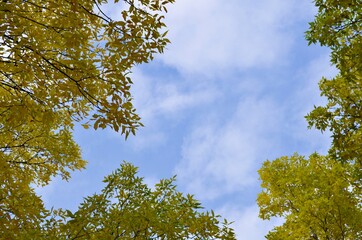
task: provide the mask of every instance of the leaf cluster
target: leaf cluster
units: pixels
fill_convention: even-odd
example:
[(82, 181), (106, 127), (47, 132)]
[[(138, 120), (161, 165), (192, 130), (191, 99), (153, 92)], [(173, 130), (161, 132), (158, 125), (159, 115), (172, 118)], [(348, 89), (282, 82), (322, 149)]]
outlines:
[(306, 35), (307, 40), (311, 43), (318, 43), (330, 47), (332, 51), (331, 56), (331, 62), (336, 66), (339, 71), (338, 75), (331, 79), (323, 78), (320, 82), (321, 95), (325, 96), (329, 102), (324, 106), (316, 107), (307, 117), (309, 124), (323, 131), (330, 130), (333, 135), (333, 145), (330, 152), (335, 158), (343, 161), (347, 161), (351, 160), (356, 162), (357, 167), (361, 168), (361, 159), (362, 149), (358, 144), (362, 139), (361, 125), (362, 121), (362, 108), (361, 110), (362, 90), (361, 86), (362, 82), (362, 2), (358, 0), (335, 1), (319, 0), (314, 2), (319, 10), (314, 22), (310, 23), (310, 28)]
[(123, 2), (124, 8), (119, 21), (113, 20), (102, 11), (102, 7), (108, 1), (100, 0), (58, 0), (42, 1), (38, 0), (24, 1), (20, 0), (8, 1), (0, 1), (0, 190), (0, 226), (10, 232), (18, 226), (25, 227), (26, 223), (39, 218), (44, 209), (41, 202), (32, 190), (31, 184), (46, 185), (52, 176), (60, 175), (65, 179), (70, 178), (70, 171), (85, 168), (86, 161), (82, 159), (79, 147), (73, 140), (72, 132), (75, 122), (82, 122), (86, 129), (92, 124), (95, 129), (109, 127), (128, 136), (136, 131), (142, 124), (133, 106), (130, 90), (132, 81), (129, 76), (132, 66), (150, 61), (156, 53), (162, 52), (168, 41), (164, 28), (163, 15), (166, 10), (166, 5), (174, 1), (168, 0), (128, 1)]
[(100, 194), (95, 194), (86, 198), (75, 213), (68, 211), (60, 211), (63, 221), (48, 220), (44, 232), (47, 238), (68, 239), (235, 239), (234, 233), (226, 220), (221, 227), (219, 221), (220, 216), (215, 215), (213, 211), (209, 212), (201, 211), (201, 204), (191, 195), (184, 195), (176, 190), (176, 186), (174, 185), (175, 177), (162, 180), (155, 185), (154, 189), (150, 189), (137, 174), (137, 168), (131, 164), (124, 162), (121, 167), (105, 178), (106, 185)]
[(260, 208), (260, 218), (267, 219), (277, 216), (285, 218), (285, 223), (273, 229), (266, 237), (272, 239), (362, 239), (362, 191), (362, 160), (362, 128), (362, 32), (362, 2), (358, 0), (314, 0), (318, 12), (305, 35), (310, 44), (318, 43), (331, 49), (331, 61), (339, 71), (338, 75), (330, 79), (322, 78), (319, 84), (321, 95), (327, 97), (327, 105), (315, 107), (306, 117), (310, 127), (315, 127), (322, 131), (329, 130), (332, 134), (332, 145), (327, 156), (313, 154), (307, 159), (296, 154), (290, 157), (282, 157), (272, 161), (266, 161), (259, 172), (263, 190), (258, 197), (258, 204)]
[(349, 164), (339, 162), (332, 158), (313, 154), (307, 159), (302, 156), (296, 154), (290, 157), (282, 157), (272, 161), (265, 161), (259, 172), (263, 190), (259, 195), (257, 201), (260, 208), (260, 217), (263, 219), (269, 219), (276, 216), (282, 217), (286, 220), (284, 224), (273, 229), (267, 236), (268, 239), (358, 239), (362, 238), (362, 207), (360, 203), (362, 199), (361, 182), (356, 182), (353, 171), (353, 167)]

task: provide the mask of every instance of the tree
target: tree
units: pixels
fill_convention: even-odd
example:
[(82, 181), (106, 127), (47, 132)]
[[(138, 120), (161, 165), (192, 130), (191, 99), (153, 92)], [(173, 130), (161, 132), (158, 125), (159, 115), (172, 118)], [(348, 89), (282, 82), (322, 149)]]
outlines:
[(79, 122), (86, 128), (92, 126), (96, 129), (109, 127), (126, 135), (134, 134), (142, 124), (132, 104), (131, 86), (132, 81), (129, 75), (133, 66), (151, 61), (156, 53), (162, 53), (168, 42), (163, 20), (167, 5), (175, 0), (125, 0), (121, 2), (125, 10), (120, 13), (120, 20), (113, 20), (103, 12), (102, 7), (107, 0), (56, 0), (44, 1), (2, 0), (0, 6), (0, 237), (7, 239), (176, 239), (234, 239), (234, 233), (228, 226), (228, 222), (219, 223), (219, 217), (212, 212), (199, 211), (202, 205), (190, 195), (185, 196), (177, 191), (172, 179), (163, 180), (151, 191), (136, 174), (137, 170), (133, 165), (126, 163), (104, 180), (108, 184), (101, 193), (88, 197), (75, 213), (63, 209), (51, 210), (45, 209), (42, 200), (34, 192), (33, 185), (47, 185), (52, 176), (60, 175), (65, 179), (70, 178), (70, 171), (85, 168), (86, 161), (82, 159), (79, 147), (73, 140), (72, 133), (75, 122)]
[(122, 3), (125, 9), (120, 14), (121, 20), (112, 20), (101, 10), (107, 0), (53, 0), (47, 1), (33, 0), (29, 1), (17, 0), (12, 1), (2, 0), (0, 4), (0, 224), (0, 230), (11, 232), (35, 224), (41, 217), (43, 209), (41, 201), (35, 194), (30, 184), (46, 185), (52, 176), (60, 175), (67, 180), (70, 176), (70, 171), (84, 168), (86, 163), (81, 157), (80, 149), (73, 139), (72, 134), (74, 122), (82, 122), (86, 129), (92, 124), (95, 129), (109, 127), (128, 135), (135, 132), (138, 127), (142, 126), (133, 106), (130, 88), (132, 83), (129, 74), (133, 66), (152, 60), (155, 53), (162, 52), (168, 41), (163, 20), (167, 5), (175, 0), (126, 0)]
[(362, 57), (362, 2), (358, 0), (334, 1), (318, 0), (314, 2), (318, 8), (318, 13), (313, 23), (310, 23), (310, 28), (306, 35), (306, 37), (310, 44), (319, 42), (323, 46), (327, 46), (331, 48), (331, 62), (336, 66), (339, 71), (338, 75), (331, 79), (323, 78), (320, 82), (321, 95), (326, 96), (328, 100), (327, 105), (316, 107), (307, 117), (309, 124), (323, 131), (327, 129), (331, 131), (333, 142), (330, 152), (337, 160), (355, 162), (357, 170), (361, 168), (362, 150), (360, 143), (362, 140), (362, 132), (361, 128), (362, 118)]
[(269, 219), (275, 216), (284, 217), (286, 221), (283, 225), (275, 228), (266, 236), (269, 239), (362, 239), (362, 222), (361, 189), (351, 186), (351, 182), (355, 181), (353, 172), (353, 168), (350, 164), (337, 161), (329, 157), (313, 154), (307, 159), (296, 154), (290, 157), (282, 157), (272, 161), (265, 161), (259, 172), (263, 190), (259, 195), (257, 201), (260, 208), (260, 217), (263, 219)]
[(32, 228), (23, 229), (16, 231), (7, 231), (5, 236), (9, 239), (235, 239), (234, 233), (225, 219), (221, 224), (219, 220), (220, 216), (215, 215), (213, 211), (209, 212), (200, 211), (202, 208), (200, 203), (191, 195), (184, 195), (176, 190), (174, 183), (175, 178), (161, 180), (152, 190), (143, 182), (143, 178), (137, 176), (137, 168), (131, 164), (124, 162), (118, 169), (104, 179), (106, 185), (100, 194), (95, 194), (84, 199), (84, 201), (76, 212), (60, 209), (45, 213), (45, 217), (40, 218), (40, 223), (31, 222)]
[(314, 0), (319, 11), (307, 32), (306, 37), (310, 44), (319, 42), (323, 46), (328, 46), (332, 49), (331, 61), (339, 71), (338, 75), (331, 79), (322, 78), (320, 85), (321, 95), (326, 96), (328, 101), (326, 105), (317, 107), (306, 117), (309, 123), (309, 127), (315, 127), (323, 131), (330, 130), (332, 134), (332, 146), (327, 157), (314, 154), (307, 159), (297, 155), (290, 157), (281, 157), (271, 162), (267, 161), (259, 171), (263, 190), (257, 199), (260, 207), (260, 218), (267, 219), (273, 216), (283, 216), (286, 220), (285, 224), (276, 228), (268, 234), (267, 238), (272, 239), (358, 239), (362, 238), (362, 190), (362, 167), (362, 149), (360, 144), (362, 140), (362, 131), (361, 127), (362, 119), (362, 62), (361, 58), (362, 50), (362, 2), (358, 0), (332, 1), (326, 0)]
[(29, 1), (16, 0), (18, 1), (1, 1), (0, 14), (0, 136), (1, 158), (12, 167), (18, 167), (23, 170), (30, 169), (32, 173), (38, 173), (37, 182), (46, 183), (50, 176), (60, 172), (65, 178), (69, 177), (69, 170), (80, 169), (85, 165), (80, 156), (80, 152), (73, 140), (71, 132), (73, 128), (74, 121), (78, 122), (83, 121), (83, 127), (88, 128), (92, 122), (95, 129), (109, 126), (115, 130), (125, 134), (134, 133), (141, 124), (132, 104), (130, 71), (133, 66), (152, 60), (155, 53), (162, 52), (169, 40), (165, 37), (163, 17), (167, 5), (175, 0), (143, 0), (139, 1), (127, 0), (122, 3), (130, 7), (120, 13), (121, 20), (113, 20), (103, 13), (101, 6), (108, 1), (100, 0), (79, 1), (75, 0)]
[(161, 180), (152, 191), (144, 182), (143, 184), (143, 179), (137, 176), (137, 168), (129, 163), (123, 163), (120, 168), (104, 179), (106, 185), (102, 192), (86, 198), (75, 213), (68, 211), (63, 211), (65, 221), (57, 222), (53, 219), (49, 220), (43, 233), (48, 239), (170, 239), (235, 239), (233, 230), (228, 227), (228, 223), (225, 219), (222, 228), (219, 224), (219, 216), (215, 215), (213, 211), (209, 212), (198, 212), (201, 208), (201, 204), (190, 195), (185, 196), (176, 190), (174, 183), (175, 178)]

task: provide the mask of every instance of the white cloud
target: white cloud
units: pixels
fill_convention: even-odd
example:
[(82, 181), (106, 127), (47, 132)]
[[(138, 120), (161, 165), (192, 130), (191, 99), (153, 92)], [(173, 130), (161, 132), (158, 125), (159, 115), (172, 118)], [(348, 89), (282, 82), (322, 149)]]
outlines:
[(136, 138), (131, 138), (132, 146), (136, 149), (142, 149), (153, 146), (154, 147), (167, 141), (168, 134), (165, 132), (162, 119), (167, 119), (168, 127), (174, 122), (185, 120), (185, 112), (212, 102), (221, 94), (211, 83), (207, 86), (198, 84), (188, 84), (188, 81), (184, 79), (169, 79), (145, 74), (139, 69), (135, 69), (133, 76), (135, 82), (132, 89), (134, 96), (134, 103), (142, 122), (146, 127), (139, 130)]
[(177, 166), (175, 171), (181, 184), (185, 185), (188, 192), (195, 193), (200, 199), (213, 199), (228, 193), (240, 191), (243, 187), (252, 185), (257, 183), (256, 174), (257, 166), (259, 162), (265, 160), (265, 154), (278, 143), (272, 136), (277, 136), (278, 129), (281, 115), (280, 110), (270, 99), (258, 99), (251, 98), (244, 99), (238, 104), (235, 114), (224, 120), (225, 116), (218, 116), (214, 119), (210, 116), (204, 117), (211, 119), (209, 122), (203, 122), (198, 125), (189, 136), (184, 139), (181, 162)]
[(195, 194), (202, 199), (215, 199), (227, 193), (243, 192), (243, 188), (252, 186), (257, 187), (257, 176), (256, 171), (264, 160), (291, 154), (295, 152), (308, 155), (315, 151), (325, 154), (331, 142), (328, 134), (322, 135), (319, 131), (307, 129), (307, 124), (304, 117), (312, 108), (313, 104), (317, 104), (323, 101), (319, 96), (317, 82), (322, 75), (328, 75), (333, 76), (335, 70), (329, 65), (328, 57), (324, 55), (309, 63), (302, 71), (294, 78), (295, 82), (287, 84), (290, 89), (284, 88), (285, 93), (262, 95), (269, 83), (259, 86), (260, 80), (256, 79), (256, 89), (241, 81), (241, 91), (243, 95), (238, 104), (232, 103), (230, 98), (227, 103), (237, 106), (233, 114), (225, 115), (220, 108), (211, 109), (207, 115), (196, 120), (195, 126), (190, 134), (186, 135), (183, 142), (182, 157), (175, 170), (181, 185), (185, 186), (186, 190)]
[(136, 104), (141, 105), (140, 114), (142, 117), (146, 119), (162, 115), (166, 117), (178, 117), (184, 110), (204, 104), (214, 100), (218, 94), (216, 90), (211, 87), (207, 89), (200, 89), (199, 87), (190, 85), (188, 89), (183, 89), (182, 85), (171, 81), (169, 82), (159, 82), (146, 79), (143, 79), (140, 84), (135, 84), (135, 92)]
[(241, 69), (253, 67), (269, 67), (283, 62), (283, 58), (290, 49), (293, 42), (293, 38), (288, 28), (301, 18), (309, 15), (313, 8), (309, 5), (298, 1), (272, 0), (261, 0), (257, 1), (247, 0), (231, 0), (227, 1), (213, 0), (184, 0), (178, 1), (171, 7), (166, 19), (170, 30), (169, 38), (173, 41), (162, 58), (164, 62), (177, 68), (182, 72), (200, 73), (211, 76), (215, 74), (222, 75), (233, 69)]
[(259, 211), (258, 207), (255, 203), (255, 205), (249, 206), (243, 209), (234, 206), (230, 206), (226, 205), (216, 211), (216, 212), (229, 221), (234, 222), (231, 226), (235, 231), (237, 239), (243, 240), (247, 240), (252, 239), (252, 240), (263, 239), (266, 234), (276, 226), (282, 225), (284, 223), (284, 219), (280, 218), (273, 218), (269, 221), (264, 221), (258, 217)]

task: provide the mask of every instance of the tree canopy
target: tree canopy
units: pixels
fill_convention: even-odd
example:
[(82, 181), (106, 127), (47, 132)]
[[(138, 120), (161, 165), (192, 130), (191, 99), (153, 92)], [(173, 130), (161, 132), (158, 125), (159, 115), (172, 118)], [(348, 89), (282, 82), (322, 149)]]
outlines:
[(305, 36), (309, 43), (318, 43), (331, 48), (331, 62), (339, 71), (338, 75), (330, 79), (322, 78), (319, 84), (322, 96), (327, 97), (327, 105), (319, 106), (306, 116), (309, 126), (324, 131), (329, 130), (332, 134), (332, 145), (327, 156), (321, 156), (315, 153), (307, 159), (296, 154), (290, 157), (282, 157), (270, 162), (266, 160), (259, 172), (263, 190), (259, 195), (258, 200), (261, 219), (269, 219), (274, 216), (282, 216), (286, 220), (283, 225), (275, 228), (265, 237), (269, 239), (362, 239), (362, 233), (362, 171), (362, 149), (361, 145), (362, 139), (362, 87), (362, 2), (358, 0), (332, 1), (325, 0), (314, 0), (318, 12)]
[(201, 204), (191, 195), (184, 195), (176, 190), (174, 183), (175, 177), (163, 180), (156, 184), (154, 190), (151, 189), (144, 183), (142, 178), (136, 176), (137, 170), (134, 166), (128, 163), (125, 163), (112, 174), (106, 177), (104, 181), (107, 185), (103, 190), (101, 194), (96, 194), (90, 197), (86, 198), (77, 211), (73, 214), (68, 214), (69, 220), (61, 228), (68, 238), (91, 239), (108, 239), (112, 238), (127, 239), (235, 239), (233, 230), (228, 227), (228, 223), (225, 219), (221, 228), (218, 219), (220, 217), (212, 212), (200, 212)]
[(15, 231), (5, 231), (5, 237), (12, 239), (136, 239), (235, 239), (234, 233), (226, 220), (220, 223), (220, 217), (212, 212), (203, 211), (200, 203), (191, 195), (185, 195), (177, 191), (174, 182), (175, 178), (161, 180), (152, 189), (143, 182), (143, 178), (137, 176), (137, 168), (131, 164), (124, 162), (119, 169), (103, 179), (106, 185), (101, 193), (86, 197), (76, 212), (59, 209), (51, 212), (44, 211), (44, 217), (40, 217), (40, 223), (36, 224), (32, 222), (28, 225), (22, 225), (22, 229)]
[(115, 0), (123, 10), (119, 14), (119, 19), (111, 19), (104, 11), (105, 0), (93, 0), (0, 1), (0, 236), (6, 239), (227, 239), (236, 239), (227, 221), (219, 222), (220, 216), (201, 210), (201, 204), (190, 195), (185, 195), (177, 191), (173, 178), (160, 181), (152, 190), (137, 175), (137, 168), (125, 162), (113, 173), (104, 179), (106, 186), (101, 193), (87, 197), (76, 212), (60, 209), (46, 209), (41, 199), (34, 191), (34, 185), (47, 185), (53, 176), (59, 175), (66, 179), (70, 178), (70, 171), (85, 167), (86, 161), (82, 159), (80, 148), (73, 140), (72, 133), (75, 121), (88, 128), (92, 125), (95, 129), (109, 127), (125, 135), (134, 134), (142, 124), (132, 104), (130, 72), (133, 66), (151, 61), (156, 53), (161, 53), (169, 42), (163, 20), (167, 5), (175, 0)]
[(351, 182), (355, 181), (353, 167), (347, 163), (342, 163), (332, 158), (313, 154), (307, 159), (296, 154), (290, 157), (282, 157), (272, 161), (265, 161), (259, 172), (260, 178), (262, 182), (261, 186), (263, 190), (258, 197), (258, 204), (260, 208), (260, 217), (263, 219), (269, 219), (276, 216), (282, 217), (286, 220), (284, 224), (273, 229), (267, 236), (268, 239), (358, 239), (362, 238), (362, 209), (360, 205), (362, 199), (361, 190), (356, 186), (351, 186)]
[(134, 133), (141, 124), (139, 116), (135, 112), (130, 91), (132, 81), (129, 74), (133, 66), (152, 60), (154, 54), (162, 51), (169, 40), (165, 37), (163, 17), (166, 6), (174, 0), (156, 1), (145, 0), (141, 1), (124, 1), (125, 10), (120, 13), (120, 20), (113, 20), (104, 13), (101, 7), (108, 1), (57, 1), (1, 1), (0, 7), (0, 142), (2, 165), (5, 172), (12, 168), (18, 169), (19, 174), (33, 176), (33, 182), (46, 185), (51, 175), (60, 174), (65, 178), (69, 178), (69, 171), (85, 167), (85, 161), (81, 159), (80, 151), (72, 136), (74, 121), (83, 121), (83, 127), (88, 128), (92, 122), (94, 129), (108, 127), (125, 134)]
[(339, 71), (338, 75), (331, 79), (323, 78), (320, 82), (321, 95), (325, 96), (328, 100), (327, 105), (316, 107), (307, 117), (309, 124), (323, 131), (330, 130), (333, 135), (333, 144), (330, 153), (340, 160), (357, 162), (357, 169), (361, 167), (362, 148), (359, 143), (362, 139), (361, 125), (362, 121), (362, 87), (361, 89), (362, 80), (362, 2), (358, 0), (336, 1), (317, 0), (315, 3), (318, 8), (318, 13), (315, 18), (314, 22), (310, 23), (310, 28), (306, 35), (307, 40), (311, 43), (319, 43), (323, 46), (327, 46), (331, 48), (331, 62), (336, 66)]
[[(47, 185), (51, 176), (60, 175), (65, 179), (69, 178), (69, 171), (84, 168), (86, 162), (82, 159), (79, 147), (73, 140), (72, 133), (74, 122), (82, 122), (86, 129), (92, 124), (95, 129), (109, 126), (115, 130), (125, 134), (134, 133), (141, 124), (133, 106), (130, 88), (132, 81), (129, 76), (132, 66), (152, 60), (155, 53), (160, 53), (169, 41), (164, 30), (165, 25), (163, 21), (166, 5), (174, 1), (143, 0), (139, 1), (129, 0), (122, 2), (124, 9), (120, 14), (120, 20), (113, 20), (103, 12), (102, 7), (107, 1), (99, 0), (65, 1), (61, 0), (41, 1), (37, 0), (27, 1), (0, 1), (0, 166), (1, 170), (0, 185), (0, 225), (10, 230), (16, 221), (21, 224), (32, 220), (33, 205), (41, 205), (29, 184)], [(34, 219), (40, 216), (34, 213)], [(9, 223), (9, 219), (17, 220)]]
[(157, 1), (159, 0), (123, 1), (125, 9), (120, 14), (120, 20), (113, 20), (104, 13), (101, 7), (108, 1), (62, 1), (58, 0), (46, 1), (19, 1), (1, 1), (0, 8), (0, 140), (1, 156), (10, 167), (21, 164), (22, 170), (33, 169), (38, 175), (36, 180), (47, 183), (50, 174), (61, 173), (65, 178), (69, 176), (68, 171), (84, 167), (78, 147), (73, 141), (71, 131), (75, 121), (83, 121), (83, 125), (86, 129), (92, 124), (95, 129), (109, 126), (127, 136), (141, 126), (140, 120), (132, 104), (132, 96), (130, 92), (132, 81), (129, 74), (133, 66), (152, 60), (155, 53), (161, 52), (169, 41), (165, 36), (163, 15), (167, 5), (174, 0)]

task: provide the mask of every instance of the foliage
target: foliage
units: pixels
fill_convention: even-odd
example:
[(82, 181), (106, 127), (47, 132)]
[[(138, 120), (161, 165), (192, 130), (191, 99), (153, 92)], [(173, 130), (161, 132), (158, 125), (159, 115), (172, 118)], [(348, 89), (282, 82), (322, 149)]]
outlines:
[(0, 165), (1, 170), (0, 175), (0, 239), (37, 239), (40, 229), (40, 225), (47, 213), (40, 198), (35, 194), (34, 190), (30, 185), (33, 179), (33, 175), (27, 175), (25, 170), (20, 172), (18, 168), (11, 168), (1, 160)]
[(345, 0), (341, 1), (319, 0), (314, 0), (315, 4), (318, 9), (318, 13), (313, 22), (310, 23), (310, 28), (307, 32), (306, 37), (310, 44), (319, 42), (323, 46), (327, 46), (331, 48), (332, 52), (331, 59), (343, 75), (350, 73), (357, 73), (358, 68), (360, 71), (362, 63), (359, 57), (362, 50), (361, 42), (362, 20), (362, 12), (361, 8), (362, 4), (361, 0)]
[(63, 211), (64, 221), (57, 222), (53, 219), (49, 220), (45, 228), (44, 237), (51, 239), (168, 239), (235, 239), (234, 233), (228, 226), (228, 222), (225, 220), (222, 227), (219, 226), (219, 216), (215, 215), (213, 211), (209, 212), (198, 212), (202, 205), (190, 195), (185, 196), (176, 190), (174, 183), (175, 178), (162, 180), (151, 190), (143, 181), (143, 179), (137, 176), (137, 168), (129, 163), (123, 163), (120, 168), (104, 179), (106, 185), (102, 192), (86, 198), (75, 213), (68, 211)]
[(266, 160), (259, 172), (262, 183), (263, 192), (258, 196), (258, 202), (260, 209), (260, 218), (269, 219), (274, 216), (283, 216), (287, 221), (281, 226), (277, 227), (267, 235), (267, 239), (362, 239), (362, 233), (362, 195), (361, 188), (362, 184), (361, 171), (362, 148), (360, 144), (362, 140), (362, 131), (361, 127), (362, 119), (362, 62), (361, 58), (362, 50), (362, 2), (358, 0), (331, 1), (327, 0), (314, 0), (319, 11), (307, 32), (306, 37), (310, 44), (319, 42), (323, 46), (331, 47), (331, 61), (339, 71), (338, 75), (331, 79), (322, 78), (320, 82), (321, 95), (327, 97), (328, 103), (324, 106), (318, 106), (306, 117), (310, 127), (315, 127), (323, 131), (328, 130), (332, 132), (332, 145), (328, 156), (312, 155), (307, 159), (298, 155), (279, 158), (271, 162)]
[(5, 232), (15, 234), (19, 239), (22, 231), (31, 236), (30, 230), (48, 213), (44, 210), (41, 200), (34, 193), (31, 184), (46, 185), (52, 176), (59, 175), (66, 179), (70, 178), (69, 171), (84, 168), (86, 162), (81, 157), (80, 149), (73, 139), (72, 134), (74, 121), (82, 122), (84, 127), (104, 128), (108, 126), (128, 136), (142, 126), (132, 104), (130, 71), (133, 66), (152, 60), (155, 53), (161, 53), (169, 41), (166, 37), (165, 26), (163, 20), (167, 5), (175, 0), (126, 0), (119, 3), (124, 10), (119, 14), (120, 20), (112, 20), (101, 10), (107, 0), (51, 0), (47, 1), (35, 0), (30, 1), (16, 0), (12, 1), (2, 0), (0, 4), (0, 226), (1, 234)]
[(332, 1), (322, 0), (318, 0), (314, 2), (318, 8), (318, 13), (314, 22), (310, 23), (310, 28), (306, 36), (309, 43), (315, 43), (319, 42), (321, 45), (330, 47), (332, 51), (331, 56), (331, 61), (338, 69), (339, 73), (335, 78), (329, 79), (323, 78), (320, 83), (321, 94), (327, 97), (328, 103), (324, 106), (316, 107), (307, 117), (309, 124), (323, 131), (329, 129), (333, 135), (333, 145), (329, 153), (339, 160), (347, 161), (351, 160), (355, 162), (357, 168), (361, 168), (362, 149), (359, 143), (362, 141), (362, 131), (361, 127), (362, 119), (362, 53), (362, 2), (358, 0)]
[[(130, 70), (133, 66), (151, 60), (155, 52), (161, 52), (169, 41), (161, 31), (164, 27), (162, 11), (166, 10), (165, 5), (174, 0), (156, 1), (145, 0), (136, 2), (141, 6), (135, 7), (135, 1), (125, 1), (129, 7), (121, 12), (122, 20), (116, 21), (109, 18), (100, 8), (107, 1), (62, 1), (58, 0), (46, 1), (2, 1), (0, 11), (0, 128), (0, 144), (2, 157), (9, 164), (26, 164), (28, 168), (44, 168), (35, 172), (48, 172), (52, 174), (59, 171), (67, 178), (67, 169), (72, 170), (82, 168), (85, 163), (81, 161), (78, 147), (73, 141), (71, 134), (74, 121), (89, 120), (83, 124), (86, 129), (92, 122), (95, 129), (109, 126), (115, 130), (125, 134), (134, 133), (141, 124), (131, 101), (130, 87), (132, 82), (129, 76)], [(49, 174), (38, 178), (46, 183)]]
[[(275, 216), (284, 217), (286, 221), (283, 225), (275, 228), (267, 235), (267, 239), (362, 239), (362, 229), (361, 180), (357, 183), (353, 173), (353, 168), (350, 164), (338, 162), (331, 158), (314, 154), (307, 159), (296, 154), (290, 157), (282, 157), (272, 161), (265, 161), (259, 172), (263, 190), (259, 195), (257, 201), (260, 208), (260, 217), (265, 220)], [(354, 181), (355, 185), (351, 185)]]
[(212, 212), (200, 211), (202, 205), (190, 195), (185, 196), (176, 190), (173, 178), (160, 181), (153, 190), (143, 183), (143, 179), (136, 176), (137, 168), (127, 162), (105, 179), (106, 186), (101, 193), (86, 198), (77, 211), (45, 209), (41, 200), (34, 192), (33, 185), (46, 185), (52, 176), (60, 175), (65, 179), (71, 177), (69, 171), (84, 168), (86, 163), (81, 157), (80, 149), (72, 137), (74, 122), (81, 122), (84, 127), (104, 128), (108, 126), (126, 135), (133, 134), (142, 124), (132, 104), (130, 71), (133, 66), (152, 60), (155, 53), (162, 53), (168, 42), (163, 20), (167, 5), (175, 0), (124, 0), (119, 20), (110, 19), (102, 10), (105, 0), (91, 0), (9, 1), (0, 1), (0, 226), (0, 238), (11, 239), (236, 239), (227, 221), (219, 222), (220, 217)]

